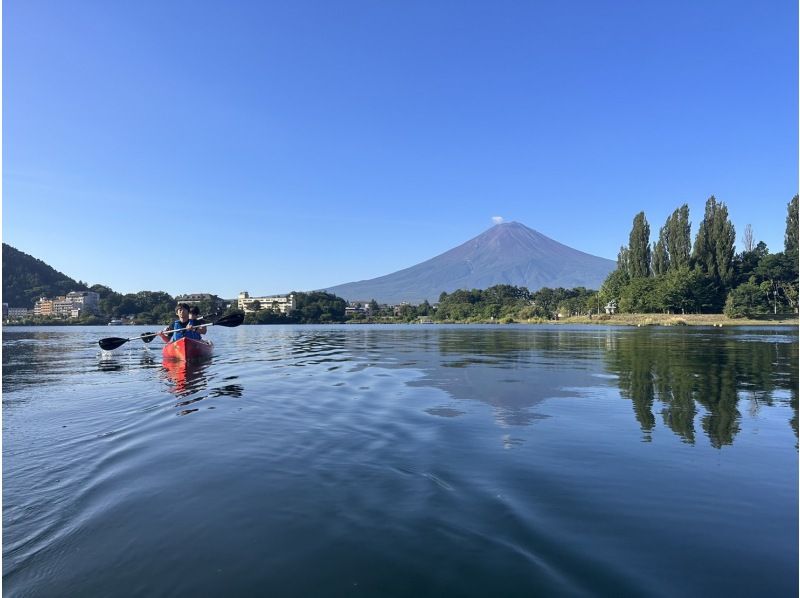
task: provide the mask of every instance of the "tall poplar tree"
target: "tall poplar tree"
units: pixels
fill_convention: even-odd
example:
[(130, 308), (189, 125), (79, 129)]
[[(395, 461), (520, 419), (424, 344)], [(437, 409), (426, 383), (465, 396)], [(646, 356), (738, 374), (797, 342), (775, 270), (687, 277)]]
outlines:
[(658, 241), (653, 245), (652, 258), (652, 271), (655, 276), (660, 276), (666, 274), (669, 269), (669, 256), (667, 250), (667, 234), (666, 227), (662, 227), (660, 230), (660, 235)]
[(687, 204), (683, 204), (680, 208), (676, 209), (668, 219), (666, 224), (667, 230), (667, 251), (669, 258), (669, 270), (677, 270), (684, 266), (688, 266), (689, 264), (691, 246), (690, 235), (689, 209)]
[(752, 226), (751, 224), (747, 224), (742, 238), (743, 248), (743, 253), (749, 253), (753, 251), (755, 247), (755, 243)]
[(706, 202), (704, 218), (700, 225), (696, 238), (692, 254), (692, 258), (696, 265), (716, 283), (727, 289), (733, 281), (734, 273), (733, 260), (734, 256), (735, 228), (728, 218), (728, 211), (724, 203), (718, 202), (713, 195)]
[(646, 277), (650, 275), (650, 260), (651, 253), (649, 237), (651, 232), (643, 211), (635, 216), (629, 239), (628, 256), (629, 272), (630, 278), (635, 278)]
[(618, 254), (617, 261), (617, 270), (618, 270), (627, 276), (630, 276), (629, 265), (629, 251), (627, 247), (621, 246)]
[(788, 254), (793, 253), (797, 254), (798, 250), (798, 195), (796, 195), (789, 203), (787, 207), (786, 227), (785, 236), (785, 252)]

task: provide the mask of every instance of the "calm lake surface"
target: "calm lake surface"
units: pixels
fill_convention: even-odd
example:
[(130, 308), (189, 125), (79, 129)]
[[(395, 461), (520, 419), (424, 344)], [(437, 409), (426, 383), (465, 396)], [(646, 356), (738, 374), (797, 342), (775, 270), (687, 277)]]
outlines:
[(798, 336), (795, 328), (653, 328), (417, 325), (209, 328), (216, 355), (207, 362), (186, 366), (162, 364), (160, 338), (148, 346), (136, 339), (105, 355), (96, 344), (104, 336), (131, 337), (154, 327), (3, 328), (3, 591), (8, 596), (170, 596), (199, 595), (350, 596), (796, 596), (798, 576)]

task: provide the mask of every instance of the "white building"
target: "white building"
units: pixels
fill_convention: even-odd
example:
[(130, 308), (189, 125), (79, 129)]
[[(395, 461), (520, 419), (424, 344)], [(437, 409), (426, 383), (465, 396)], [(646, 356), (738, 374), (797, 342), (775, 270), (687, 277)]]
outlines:
[(278, 295), (259, 297), (250, 297), (248, 291), (244, 291), (239, 293), (237, 302), (238, 308), (246, 313), (252, 313), (259, 310), (271, 309), (282, 314), (287, 314), (294, 310), (296, 305), (294, 294), (284, 295)]
[(20, 307), (8, 307), (8, 311), (6, 315), (7, 319), (11, 320), (16, 319), (22, 319), (27, 317), (29, 313), (28, 308)]
[(95, 314), (99, 311), (99, 295), (97, 292), (89, 291), (74, 291), (66, 294), (66, 299), (70, 301), (73, 308), (79, 309), (83, 313), (89, 312)]
[(58, 318), (68, 318), (72, 317), (72, 313), (73, 305), (71, 299), (67, 299), (65, 295), (57, 298), (53, 301), (53, 306), (51, 315)]
[(367, 315), (367, 309), (360, 305), (348, 305), (345, 309), (345, 316), (349, 316), (351, 317), (360, 314)]

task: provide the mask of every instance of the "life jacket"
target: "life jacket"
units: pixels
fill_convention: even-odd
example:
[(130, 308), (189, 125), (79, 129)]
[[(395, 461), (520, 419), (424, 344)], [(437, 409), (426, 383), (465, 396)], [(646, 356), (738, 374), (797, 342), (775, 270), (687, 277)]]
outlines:
[[(194, 338), (198, 340), (202, 340), (202, 335), (198, 332), (194, 330), (190, 331), (185, 331), (189, 338)], [(203, 325), (202, 318), (198, 319), (191, 319), (190, 317), (189, 323), (194, 327), (199, 327)]]
[(179, 330), (190, 324), (194, 326), (195, 325), (195, 321), (191, 319), (185, 324), (176, 319), (172, 325), (172, 329), (177, 331), (172, 333), (172, 341), (176, 341), (184, 337), (196, 340), (201, 340), (202, 336), (197, 332), (193, 330)]

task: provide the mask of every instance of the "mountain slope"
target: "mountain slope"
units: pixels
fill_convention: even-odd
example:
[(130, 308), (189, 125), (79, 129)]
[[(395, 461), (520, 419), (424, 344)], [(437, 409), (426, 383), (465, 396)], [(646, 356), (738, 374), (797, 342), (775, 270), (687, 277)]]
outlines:
[(88, 287), (57, 271), (42, 261), (3, 243), (2, 248), (2, 300), (10, 306), (32, 308), (36, 300), (42, 296), (55, 297), (76, 290), (87, 290)]
[(580, 286), (597, 289), (616, 266), (614, 261), (584, 253), (557, 242), (517, 222), (510, 222), (496, 225), (467, 242), (427, 261), (397, 272), (373, 279), (339, 285), (324, 289), (349, 300), (375, 300), (381, 303), (397, 304), (403, 301), (414, 303), (438, 301), (441, 292), (450, 292), (460, 289), (487, 288), (500, 283), (526, 287), (533, 291), (546, 287), (555, 288), (559, 287), (572, 288)]

